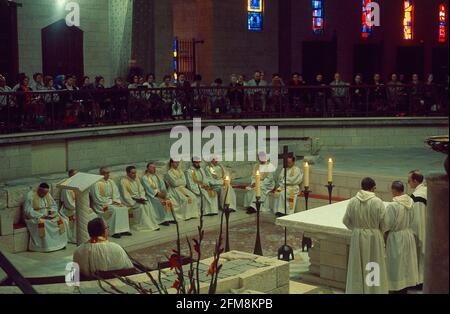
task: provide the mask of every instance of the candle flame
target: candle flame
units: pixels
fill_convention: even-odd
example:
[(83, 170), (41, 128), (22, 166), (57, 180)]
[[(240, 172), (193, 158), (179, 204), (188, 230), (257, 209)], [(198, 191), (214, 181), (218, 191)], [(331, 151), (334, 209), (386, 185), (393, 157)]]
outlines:
[(309, 167), (309, 163), (307, 162), (305, 162), (305, 167)]
[(257, 177), (258, 176), (260, 175), (260, 171), (258, 169), (256, 172)]
[(330, 163), (334, 161), (333, 160), (332, 158), (329, 158), (329, 161)]

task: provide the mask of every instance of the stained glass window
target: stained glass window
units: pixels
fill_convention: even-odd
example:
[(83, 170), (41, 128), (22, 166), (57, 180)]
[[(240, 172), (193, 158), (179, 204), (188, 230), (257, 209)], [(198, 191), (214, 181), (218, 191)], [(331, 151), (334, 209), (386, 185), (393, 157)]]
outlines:
[(263, 10), (264, 12), (263, 4), (264, 0), (248, 0), (247, 13), (247, 19), (248, 27), (247, 25), (248, 30), (253, 31), (262, 31), (263, 29)]
[(367, 22), (367, 15), (370, 13), (367, 9), (368, 4), (371, 3), (372, 0), (362, 0), (362, 38), (369, 38), (372, 34), (373, 30), (373, 26), (369, 26)]
[(404, 28), (404, 39), (407, 40), (412, 40), (413, 38), (413, 31), (414, 5), (412, 4), (412, 0), (404, 0), (404, 20), (403, 24)]
[(174, 79), (177, 80), (178, 66), (178, 39), (176, 38), (174, 38), (173, 49), (173, 63)]
[(441, 43), (445, 43), (446, 41), (446, 22), (447, 12), (445, 4), (440, 4), (439, 7), (439, 36), (438, 41)]
[(324, 0), (313, 0), (312, 3), (312, 7), (313, 11), (312, 16), (312, 24), (313, 33), (316, 34), (323, 34), (324, 30)]

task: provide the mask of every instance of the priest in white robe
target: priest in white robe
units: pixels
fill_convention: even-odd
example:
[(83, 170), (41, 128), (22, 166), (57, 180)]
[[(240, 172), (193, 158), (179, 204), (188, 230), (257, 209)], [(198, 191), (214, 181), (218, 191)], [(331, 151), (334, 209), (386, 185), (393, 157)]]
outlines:
[[(279, 174), (277, 186), (278, 186), (274, 193), (274, 213), (278, 216), (276, 217), (281, 217), (285, 215), (285, 205), (287, 209), (287, 215), (294, 214), (297, 202), (298, 196), (300, 192), (300, 186), (302, 182), (303, 178), (303, 173), (299, 167), (295, 163), (295, 156), (291, 155), (288, 158), (288, 165), (287, 172), (286, 187), (285, 184), (285, 172), (283, 168)], [(288, 188), (286, 190), (287, 198), (285, 198), (285, 187)]]
[(392, 183), (391, 190), (394, 197), (393, 202), (386, 206), (386, 212), (383, 222), (383, 231), (388, 233), (386, 244), (386, 258), (390, 291), (401, 292), (406, 292), (406, 288), (413, 287), (418, 284), (419, 278), (417, 260), (416, 244), (414, 235), (410, 227), (411, 221), (411, 213), (413, 205), (413, 201), (410, 196), (404, 194), (405, 187), (402, 182), (397, 181)]
[(101, 218), (96, 218), (88, 223), (88, 230), (90, 238), (88, 242), (81, 245), (76, 249), (73, 255), (73, 261), (79, 265), (81, 274), (87, 277), (91, 277), (95, 275), (99, 272), (118, 271), (130, 271), (130, 273), (135, 273), (136, 271), (128, 255), (120, 245), (108, 241), (108, 235), (104, 220)]
[(109, 227), (109, 232), (113, 238), (121, 238), (121, 236), (131, 236), (129, 218), (129, 209), (122, 203), (117, 185), (110, 177), (110, 170), (106, 167), (102, 167), (99, 172), (103, 177), (103, 179), (99, 181), (91, 187), (90, 194), (94, 211), (102, 218), (106, 221)]
[(411, 227), (416, 238), (417, 251), (419, 275), (419, 284), (418, 288), (420, 288), (423, 283), (424, 279), (425, 244), (426, 236), (426, 225), (427, 203), (427, 188), (424, 183), (424, 176), (417, 170), (410, 172), (408, 176), (408, 185), (415, 191), (410, 195), (414, 202), (414, 204), (411, 213), (411, 221), (412, 219)]
[(252, 174), (251, 185), (247, 189), (244, 200), (244, 206), (248, 214), (252, 214), (256, 212), (256, 176), (258, 173), (260, 177), (261, 205), (261, 211), (266, 212), (270, 211), (269, 206), (269, 201), (268, 197), (269, 193), (273, 191), (275, 187), (275, 174), (276, 169), (267, 159), (267, 155), (262, 152), (258, 154), (259, 163), (254, 166)]
[(188, 220), (194, 218), (198, 218), (200, 215), (200, 205), (198, 204), (196, 195), (191, 192), (186, 186), (186, 180), (185, 176), (183, 172), (180, 168), (180, 162), (175, 160), (171, 159), (169, 163), (169, 169), (163, 180), (167, 183), (168, 189), (168, 196), (172, 203), (172, 208), (177, 220)]
[(53, 198), (49, 192), (49, 185), (46, 183), (42, 183), (36, 191), (30, 191), (26, 196), (24, 206), (24, 211), (25, 221), (30, 235), (29, 250), (37, 252), (51, 252), (60, 250), (65, 248), (68, 242), (67, 233), (68, 225), (68, 221), (59, 215), (57, 206)]
[(193, 157), (191, 167), (186, 170), (185, 172), (187, 187), (192, 193), (196, 195), (197, 199), (197, 203), (200, 204), (203, 202), (203, 212), (205, 216), (212, 216), (218, 214), (218, 194), (213, 188), (205, 172), (201, 167), (201, 159), (198, 157)]
[[(223, 210), (225, 202), (226, 189), (224, 181), (227, 175), (225, 168), (219, 163), (217, 156), (213, 156), (211, 160), (207, 165), (204, 170), (209, 182), (211, 187), (218, 193), (219, 197), (219, 209)], [(237, 208), (236, 199), (236, 194), (233, 188), (230, 183), (228, 190), (228, 194), (227, 196), (229, 203), (229, 209), (234, 212)]]
[(146, 230), (151, 230), (156, 231), (160, 229), (156, 221), (152, 205), (146, 197), (144, 187), (142, 186), (140, 178), (137, 177), (137, 171), (135, 166), (130, 166), (126, 168), (126, 176), (121, 179), (120, 187), (124, 204), (129, 207), (131, 215), (130, 216), (130, 224), (133, 229), (137, 231)]
[[(69, 243), (77, 244), (76, 233), (76, 206), (75, 201), (76, 197), (75, 195), (75, 191), (66, 189), (62, 189), (60, 196), (61, 204), (60, 212), (61, 216), (67, 220), (69, 228), (67, 230), (67, 234)], [(78, 173), (78, 171), (74, 169), (70, 169), (68, 174), (70, 179), (72, 177)], [(94, 211), (90, 209), (89, 217), (92, 219), (96, 218), (97, 216)]]
[(386, 265), (386, 259), (385, 244), (382, 229), (382, 222), (384, 221), (385, 211), (384, 203), (374, 193), (376, 185), (374, 180), (370, 178), (364, 178), (361, 183), (362, 189), (349, 202), (346, 213), (343, 219), (344, 225), (352, 231), (348, 262), (346, 286), (346, 293), (351, 294), (387, 294), (389, 290)]
[(157, 175), (156, 170), (156, 166), (154, 162), (150, 162), (147, 166), (145, 173), (141, 178), (141, 183), (144, 188), (147, 199), (151, 202), (153, 208), (156, 221), (159, 225), (168, 226), (172, 223), (174, 223), (174, 219), (172, 213), (172, 205), (170, 199), (167, 198), (167, 191), (166, 186), (163, 180)]

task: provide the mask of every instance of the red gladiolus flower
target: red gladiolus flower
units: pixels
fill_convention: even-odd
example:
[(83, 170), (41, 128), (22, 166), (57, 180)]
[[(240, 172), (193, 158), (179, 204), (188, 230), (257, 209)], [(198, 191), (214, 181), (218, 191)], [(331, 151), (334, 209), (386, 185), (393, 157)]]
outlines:
[(216, 263), (214, 260), (213, 262), (210, 266), (208, 270), (207, 276), (215, 274), (217, 271)]
[(175, 254), (171, 255), (171, 256), (169, 260), (170, 269), (172, 270), (174, 268), (179, 268), (180, 266), (179, 259), (178, 255)]
[(177, 289), (180, 287), (180, 282), (177, 278), (177, 281), (176, 279), (172, 286), (172, 288)]

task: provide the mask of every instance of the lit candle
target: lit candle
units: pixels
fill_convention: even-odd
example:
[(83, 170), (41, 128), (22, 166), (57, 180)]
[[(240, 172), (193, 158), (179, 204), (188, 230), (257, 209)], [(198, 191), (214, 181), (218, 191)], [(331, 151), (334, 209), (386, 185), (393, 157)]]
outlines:
[(328, 162), (328, 182), (331, 183), (333, 182), (333, 160), (331, 157)]
[(224, 180), (225, 190), (226, 196), (225, 201), (225, 205), (230, 205), (229, 197), (230, 197), (229, 193), (230, 185), (230, 181), (231, 181), (229, 176), (226, 176)]
[(308, 162), (305, 162), (304, 167), (304, 185), (305, 187), (309, 187), (310, 179), (310, 167)]
[(260, 180), (260, 174), (259, 170), (256, 171), (255, 180), (255, 185), (256, 197), (261, 197)]

